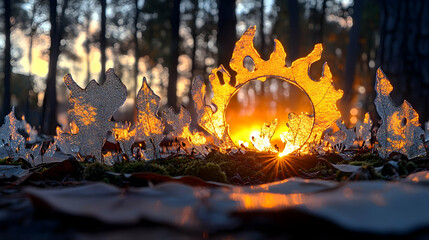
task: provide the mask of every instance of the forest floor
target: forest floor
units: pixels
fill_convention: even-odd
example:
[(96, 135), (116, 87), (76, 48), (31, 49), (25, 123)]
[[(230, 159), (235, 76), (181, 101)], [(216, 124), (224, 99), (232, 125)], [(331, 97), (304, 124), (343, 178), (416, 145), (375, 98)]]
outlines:
[[(428, 170), (429, 161), (427, 157), (410, 160), (401, 155), (391, 155), (389, 160), (383, 159), (368, 151), (350, 151), (342, 154), (333, 153), (322, 156), (299, 156), (280, 158), (273, 155), (249, 152), (245, 153), (226, 154), (212, 152), (204, 158), (198, 156), (173, 154), (168, 157), (148, 162), (123, 163), (109, 166), (98, 163), (82, 163), (71, 157), (33, 167), (24, 161), (13, 161), (7, 158), (0, 160), (0, 239), (119, 239), (150, 238), (199, 239), (203, 238), (218, 239), (289, 239), (310, 237), (314, 239), (341, 238), (353, 239), (365, 237), (381, 239), (388, 238), (429, 239), (429, 226), (420, 226), (403, 234), (377, 233), (351, 230), (340, 226), (329, 220), (297, 211), (288, 211), (287, 215), (270, 211), (268, 220), (252, 213), (245, 215), (238, 226), (233, 228), (206, 229), (199, 227), (184, 228), (177, 224), (167, 224), (154, 217), (141, 218), (132, 222), (108, 222), (84, 212), (70, 214), (66, 211), (61, 211), (43, 197), (39, 197), (33, 192), (39, 190), (73, 189), (78, 186), (89, 186), (95, 183), (106, 183), (106, 186), (114, 186), (125, 191), (131, 188), (152, 187), (168, 183), (177, 183), (194, 188), (221, 189), (226, 186), (254, 186), (293, 178), (323, 180), (327, 182), (344, 183), (355, 181), (400, 181), (411, 174)], [(171, 214), (172, 219), (175, 214), (173, 210)], [(133, 204), (126, 207), (132, 209)]]

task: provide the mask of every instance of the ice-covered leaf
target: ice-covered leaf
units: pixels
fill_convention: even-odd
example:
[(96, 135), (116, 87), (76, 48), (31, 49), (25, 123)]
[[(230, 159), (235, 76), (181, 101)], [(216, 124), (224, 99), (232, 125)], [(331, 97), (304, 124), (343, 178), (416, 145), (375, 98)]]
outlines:
[(338, 120), (336, 123), (337, 125), (340, 129), (340, 131), (344, 132), (345, 136), (345, 138), (343, 142), (341, 142), (344, 148), (345, 149), (349, 149), (353, 144), (356, 138), (355, 128), (349, 129), (345, 126), (345, 125), (343, 121)]
[(26, 142), (29, 143), (35, 143), (37, 139), (38, 133), (35, 127), (31, 127), (31, 125), (26, 121), (25, 116), (22, 116), (22, 121), (21, 119), (19, 129), (27, 134), (26, 138)]
[(41, 149), (42, 145), (38, 143), (36, 144), (34, 144), (30, 149), (26, 149), (26, 150), (21, 152), (20, 155), (22, 157), (27, 160), (27, 161), (33, 165), (35, 165), (35, 161), (34, 161), (41, 153)]
[(328, 141), (330, 145), (334, 148), (339, 152), (345, 149), (349, 149), (353, 144), (356, 139), (356, 136), (355, 129), (348, 129), (342, 121), (338, 120), (336, 124), (339, 129), (339, 130), (333, 133), (326, 133), (324, 137), (324, 140)]
[(325, 140), (331, 145), (331, 147), (335, 149), (339, 152), (340, 152), (342, 148), (340, 144), (346, 140), (346, 134), (342, 131), (335, 131), (337, 132), (325, 134), (324, 139)]
[[(76, 156), (79, 151), (79, 145), (75, 145), (79, 143), (71, 143), (70, 139), (73, 133), (67, 133), (61, 130), (61, 128), (57, 126), (56, 131), (56, 136), (54, 137), (54, 141), (50, 148), (54, 146), (58, 147), (58, 148), (62, 153), (71, 155)], [(56, 151), (54, 149), (50, 149), (50, 153), (49, 154), (53, 153)]]
[(203, 134), (195, 130), (191, 132), (190, 130), (191, 116), (188, 110), (181, 106), (180, 111), (177, 115), (172, 107), (168, 108), (164, 113), (164, 117), (169, 125), (173, 127), (173, 131), (171, 133), (174, 137), (183, 138), (189, 141), (194, 148), (200, 153), (207, 154), (206, 145), (207, 141)]
[[(226, 124), (224, 115), (228, 102), (225, 100), (234, 88), (227, 84), (222, 84), (214, 79), (218, 76), (215, 72), (215, 68), (210, 76), (213, 91), (216, 91), (212, 101), (216, 105), (214, 106), (207, 105), (205, 100), (206, 96), (206, 87), (202, 79), (198, 78), (195, 78), (192, 85), (192, 96), (197, 114), (198, 118), (198, 124), (202, 127), (214, 137), (213, 143), (219, 147), (226, 148), (233, 146), (233, 144), (228, 134), (228, 127)], [(219, 74), (226, 73), (222, 65), (218, 69)]]
[(312, 130), (313, 124), (314, 119), (307, 114), (302, 113), (298, 115), (294, 113), (289, 113), (288, 117), (289, 119), (286, 124), (287, 128), (286, 127), (287, 131), (280, 134), (280, 137), (283, 143), (285, 143), (285, 147), (283, 151), (282, 150), (282, 155), (286, 155), (298, 149), (305, 144), (310, 136)]
[(265, 123), (264, 124), (261, 129), (261, 132), (252, 136), (250, 140), (255, 148), (259, 151), (268, 152), (278, 152), (278, 150), (273, 146), (272, 146), (270, 141), (275, 132), (278, 123), (277, 118), (270, 123), (269, 124)]
[(143, 82), (137, 96), (137, 109), (138, 113), (137, 118), (137, 136), (141, 138), (145, 141), (146, 148), (144, 152), (144, 156), (149, 160), (157, 159), (160, 158), (160, 152), (161, 150), (159, 145), (164, 137), (163, 131), (164, 129), (164, 125), (159, 115), (158, 114), (160, 101), (160, 97), (154, 93), (147, 83), (146, 78), (143, 78)]
[(16, 119), (13, 107), (12, 110), (4, 119), (4, 124), (0, 128), (0, 145), (2, 146), (6, 145), (8, 151), (9, 157), (13, 157), (17, 159), (20, 152), (25, 152), (25, 140), (23, 136), (18, 132), (18, 128), (20, 124), (20, 121)]
[(136, 136), (136, 128), (131, 129), (131, 124), (128, 123), (123, 126), (123, 125), (118, 123), (114, 129), (113, 127), (113, 131), (115, 138), (115, 139), (119, 144), (121, 148), (123, 153), (124, 153), (128, 156), (129, 160), (135, 160), (134, 155), (133, 157), (132, 147), (134, 143)]
[(363, 146), (368, 146), (370, 145), (371, 135), (372, 119), (371, 121), (369, 113), (366, 113), (364, 117), (364, 119), (363, 123), (359, 125), (359, 127), (357, 131), (357, 138), (362, 141), (363, 141)]
[(48, 147), (43, 156), (52, 157), (53, 157), (56, 151), (56, 149), (55, 140), (52, 144), (51, 142)]
[(65, 75), (64, 82), (70, 92), (69, 102), (72, 106), (68, 112), (71, 119), (76, 125), (79, 131), (75, 134), (71, 133), (62, 133), (61, 137), (75, 148), (78, 147), (78, 152), (83, 156), (93, 156), (99, 161), (101, 161), (101, 149), (106, 140), (107, 133), (114, 127), (115, 123), (110, 121), (115, 111), (125, 102), (127, 94), (127, 90), (125, 86), (115, 74), (112, 68), (106, 71), (106, 81), (100, 86), (95, 80), (91, 80), (85, 89), (80, 88), (69, 74)]
[[(270, 78), (276, 77), (299, 87), (309, 98), (313, 106), (312, 122), (308, 127), (309, 136), (303, 136), (299, 138), (307, 141), (319, 142), (324, 131), (341, 116), (337, 108), (336, 103), (342, 96), (343, 92), (340, 90), (336, 90), (333, 84), (331, 72), (327, 64), (323, 66), (322, 78), (314, 81), (309, 75), (309, 69), (312, 63), (316, 62), (321, 58), (322, 48), (322, 44), (317, 44), (312, 52), (308, 55), (293, 62), (291, 67), (287, 67), (285, 63), (286, 53), (282, 45), (279, 41), (275, 40), (275, 48), (268, 60), (262, 59), (253, 46), (253, 41), (256, 31), (256, 27), (250, 27), (236, 43), (229, 66), (237, 73), (234, 79), (222, 64), (221, 66), (212, 70), (209, 79), (214, 95), (210, 102), (209, 108), (205, 102), (205, 96), (206, 92), (203, 82), (197, 78), (193, 84), (193, 96), (198, 114), (198, 124), (220, 141), (220, 147), (229, 147), (233, 145), (228, 133), (228, 127), (225, 117), (225, 111), (233, 95), (244, 85), (253, 80), (258, 80), (263, 82)], [(253, 61), (253, 69), (246, 68), (245, 63), (247, 59)]]
[(390, 94), (394, 89), (381, 69), (378, 69), (375, 87), (377, 94), (375, 101), (376, 109), (382, 120), (382, 123), (377, 132), (377, 140), (379, 144), (378, 151), (381, 156), (385, 158), (388, 157), (391, 152), (398, 152), (404, 154), (410, 159), (421, 156), (426, 155), (425, 148), (422, 139), (424, 132), (419, 123), (419, 117), (416, 111), (412, 107), (405, 99), (401, 106), (396, 106), (390, 96)]

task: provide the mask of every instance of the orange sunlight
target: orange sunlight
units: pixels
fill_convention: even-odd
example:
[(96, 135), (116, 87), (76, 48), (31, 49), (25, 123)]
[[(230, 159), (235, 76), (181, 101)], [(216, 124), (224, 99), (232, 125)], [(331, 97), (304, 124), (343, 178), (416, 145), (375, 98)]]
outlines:
[[(289, 130), (286, 124), (288, 121), (288, 114), (292, 112), (296, 113), (307, 112), (312, 112), (311, 103), (306, 95), (299, 89), (291, 84), (281, 85), (274, 79), (270, 79), (260, 84), (254, 84), (255, 81), (248, 83), (249, 87), (245, 86), (234, 95), (226, 111), (226, 119), (229, 126), (229, 133), (234, 143), (238, 146), (247, 145), (253, 148), (251, 141), (252, 137), (258, 136), (264, 123), (269, 123), (275, 119), (278, 119), (278, 123), (271, 141), (271, 145), (276, 147), (280, 153), (280, 156), (284, 156), (298, 149), (301, 146), (294, 146), (286, 145), (282, 142), (281, 133), (286, 132)], [(253, 88), (260, 89), (264, 88), (269, 92), (263, 95), (262, 91), (253, 90)], [(278, 89), (272, 87), (272, 85), (276, 85)], [(294, 97), (294, 101), (292, 101), (291, 97)]]

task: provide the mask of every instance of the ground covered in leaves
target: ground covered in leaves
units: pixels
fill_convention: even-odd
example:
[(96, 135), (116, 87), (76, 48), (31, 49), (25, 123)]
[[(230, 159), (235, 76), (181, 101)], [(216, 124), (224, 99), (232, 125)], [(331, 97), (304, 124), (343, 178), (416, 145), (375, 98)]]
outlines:
[(23, 184), (47, 181), (55, 181), (59, 183), (67, 181), (101, 181), (120, 186), (147, 186), (148, 182), (173, 181), (180, 179), (192, 179), (197, 182), (209, 181), (237, 185), (255, 185), (277, 181), (292, 177), (341, 181), (348, 180), (374, 180), (378, 179), (395, 180), (415, 172), (427, 170), (429, 166), (429, 159), (425, 157), (408, 160), (405, 156), (398, 154), (391, 155), (389, 159), (384, 159), (368, 151), (351, 151), (339, 154), (333, 153), (322, 156), (309, 155), (280, 157), (270, 154), (253, 152), (224, 154), (213, 150), (205, 157), (190, 155), (179, 155), (175, 154), (168, 157), (147, 162), (143, 161), (115, 163), (112, 167), (101, 163), (80, 162), (72, 157), (62, 162), (41, 164), (33, 168), (24, 160), (14, 161), (8, 158), (0, 159), (0, 165), (20, 165), (22, 169), (27, 169), (29, 173), (20, 178), (13, 176), (1, 179), (3, 186), (9, 184)]
[[(190, 155), (174, 155), (148, 162), (124, 162), (109, 166), (99, 163), (80, 162), (71, 157), (61, 162), (43, 164), (33, 167), (24, 160), (14, 161), (7, 159), (0, 159), (0, 166), (14, 166), (24, 171), (15, 175), (0, 174), (0, 239), (74, 239), (103, 238), (108, 236), (114, 239), (121, 239), (125, 236), (133, 238), (138, 236), (155, 237), (163, 236), (168, 237), (196, 238), (209, 237), (208, 233), (189, 233), (148, 222), (134, 226), (116, 226), (111, 228), (107, 225), (90, 219), (59, 215), (51, 210), (47, 209), (34, 208), (30, 200), (21, 190), (27, 186), (35, 186), (40, 188), (69, 187), (95, 182), (104, 182), (123, 188), (149, 186), (164, 182), (177, 182), (192, 186), (218, 187), (223, 184), (242, 185), (255, 185), (272, 182), (291, 177), (340, 181), (361, 180), (393, 180), (403, 178), (412, 173), (428, 170), (429, 161), (427, 157), (407, 160), (405, 156), (398, 154), (390, 155), (390, 159), (383, 159), (369, 151), (351, 151), (339, 154), (333, 153), (322, 156), (289, 156), (281, 158), (274, 155), (251, 152), (228, 154), (213, 151), (205, 157)], [(283, 227), (279, 225), (270, 230), (257, 228), (253, 223), (247, 227), (233, 232), (210, 233), (210, 237), (221, 238), (227, 237), (249, 239), (301, 237), (311, 233), (302, 233), (303, 228), (299, 216), (287, 231), (278, 231)], [(310, 235), (316, 239), (335, 236), (349, 237), (351, 234), (362, 237), (367, 235), (351, 233), (320, 219), (314, 223), (304, 223), (316, 226), (318, 232)], [(406, 237), (429, 236), (427, 231), (420, 231)], [(388, 238), (393, 236), (382, 236)]]

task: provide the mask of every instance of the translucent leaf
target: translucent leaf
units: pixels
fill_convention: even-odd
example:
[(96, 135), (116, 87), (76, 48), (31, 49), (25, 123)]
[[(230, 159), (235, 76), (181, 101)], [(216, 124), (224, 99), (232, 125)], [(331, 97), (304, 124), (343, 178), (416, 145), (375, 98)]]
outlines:
[(371, 138), (371, 133), (372, 121), (371, 121), (369, 113), (366, 113), (364, 117), (364, 119), (363, 123), (359, 125), (357, 132), (357, 137), (358, 139), (363, 141), (363, 146), (369, 146)]
[(63, 133), (60, 135), (63, 139), (56, 143), (61, 145), (60, 149), (68, 148), (62, 143), (64, 140), (72, 145), (71, 152), (77, 151), (83, 156), (94, 156), (98, 161), (102, 161), (101, 150), (106, 140), (107, 133), (115, 126), (115, 123), (110, 121), (113, 114), (126, 100), (127, 90), (125, 86), (115, 74), (112, 68), (106, 71), (106, 81), (100, 86), (95, 80), (91, 80), (85, 89), (80, 88), (72, 78), (70, 74), (65, 75), (64, 82), (67, 87), (70, 91), (70, 95), (69, 102), (72, 107), (68, 112), (71, 119), (77, 126), (78, 132), (74, 134), (72, 133)]
[(302, 113), (298, 115), (294, 113), (289, 113), (289, 120), (287, 124), (287, 131), (280, 134), (281, 139), (284, 144), (285, 142), (285, 147), (281, 155), (286, 155), (298, 149), (306, 143), (311, 133), (313, 125), (313, 118), (307, 114)]
[(21, 119), (19, 129), (22, 129), (28, 135), (27, 140), (26, 138), (27, 143), (32, 143), (36, 142), (38, 134), (37, 129), (36, 131), (35, 127), (31, 127), (31, 125), (25, 120), (25, 116), (22, 116), (22, 121)]
[(16, 159), (18, 158), (18, 154), (22, 151), (25, 156), (25, 140), (23, 136), (19, 133), (18, 132), (18, 128), (20, 124), (20, 122), (15, 116), (14, 112), (14, 108), (12, 108), (12, 110), (4, 119), (4, 123), (0, 128), (0, 141), (1, 141), (3, 145), (7, 145), (9, 154), (10, 157), (14, 157)]
[(53, 143), (49, 144), (49, 146), (45, 152), (43, 156), (52, 157), (54, 156), (56, 150), (56, 146), (55, 141)]
[(340, 129), (340, 131), (344, 132), (345, 136), (345, 140), (340, 143), (343, 145), (344, 149), (349, 149), (353, 144), (356, 138), (355, 128), (349, 129), (345, 126), (345, 125), (343, 121), (338, 120), (336, 123), (337, 125)]
[(325, 134), (325, 138), (324, 139), (329, 142), (332, 147), (334, 148), (339, 152), (340, 152), (345, 149), (349, 149), (353, 144), (356, 139), (356, 134), (354, 128), (352, 129), (348, 129), (342, 121), (338, 120), (336, 124), (339, 129), (339, 130), (333, 133), (329, 133)]
[[(213, 91), (215, 87), (217, 89), (212, 101), (215, 105), (217, 102), (214, 112), (211, 106), (207, 105), (205, 100), (206, 96), (206, 87), (202, 79), (198, 78), (195, 78), (192, 85), (192, 96), (195, 106), (198, 118), (198, 124), (202, 127), (214, 137), (214, 144), (222, 148), (228, 148), (234, 145), (228, 134), (224, 115), (228, 102), (223, 102), (225, 98), (227, 98), (231, 91), (231, 90), (235, 89), (228, 84), (224, 84), (223, 87), (220, 83), (213, 80), (212, 85)], [(222, 66), (218, 68), (220, 72), (226, 72)], [(209, 78), (213, 79), (215, 70), (213, 70)], [(225, 92), (221, 90), (225, 87)]]
[(264, 124), (261, 129), (261, 132), (252, 136), (250, 140), (255, 148), (259, 151), (268, 152), (278, 152), (276, 148), (272, 146), (270, 141), (275, 132), (278, 123), (277, 118), (270, 123), (269, 124), (265, 123)]
[[(130, 129), (132, 125), (128, 124), (127, 123), (124, 127), (122, 124), (117, 123), (115, 128), (113, 128), (113, 132), (115, 137), (115, 139), (119, 144), (121, 148), (123, 153), (127, 155), (129, 160), (135, 160), (134, 155), (133, 157), (132, 147), (135, 141), (136, 135), (136, 128)], [(107, 160), (108, 163), (111, 160)], [(106, 158), (105, 161), (106, 163)]]
[(341, 151), (341, 143), (345, 141), (346, 139), (346, 134), (342, 131), (336, 131), (336, 132), (328, 134), (325, 134), (324, 140), (325, 140), (334, 148), (339, 152)]
[[(310, 131), (308, 136), (299, 137), (299, 142), (311, 141), (318, 142), (322, 137), (323, 131), (338, 119), (341, 115), (337, 108), (336, 103), (342, 96), (343, 92), (334, 88), (332, 79), (332, 75), (327, 64), (324, 63), (322, 77), (318, 80), (314, 80), (308, 75), (311, 64), (317, 61), (321, 58), (322, 48), (322, 44), (317, 44), (314, 49), (308, 56), (299, 59), (292, 63), (292, 67), (286, 67), (285, 62), (286, 54), (282, 45), (279, 41), (275, 40), (275, 48), (273, 53), (271, 53), (269, 60), (263, 60), (253, 46), (253, 40), (256, 31), (256, 27), (250, 27), (237, 42), (235, 46), (230, 64), (231, 69), (237, 73), (235, 79), (231, 79), (231, 75), (222, 65), (212, 70), (209, 79), (214, 94), (209, 108), (205, 103), (205, 87), (201, 80), (196, 79), (193, 84), (193, 97), (199, 117), (198, 124), (219, 140), (221, 147), (231, 147), (233, 144), (228, 134), (228, 127), (225, 117), (225, 110), (232, 96), (244, 85), (252, 80), (257, 80), (264, 81), (269, 78), (275, 77), (281, 79), (298, 87), (309, 97), (314, 109)], [(250, 58), (255, 66), (251, 69), (246, 68), (245, 64), (245, 60)]]
[(189, 127), (191, 122), (191, 117), (189, 111), (182, 106), (181, 105), (180, 111), (177, 115), (172, 107), (168, 108), (164, 113), (164, 117), (169, 125), (173, 127), (173, 131), (170, 133), (175, 137), (182, 138), (188, 140), (196, 150), (200, 153), (205, 155), (208, 153), (205, 147), (207, 142), (207, 141), (203, 134), (195, 130), (191, 132)]
[[(66, 133), (62, 131), (60, 127), (56, 127), (56, 135), (54, 138), (54, 142), (50, 147), (53, 145), (57, 146), (59, 150), (65, 154), (69, 154), (75, 156), (76, 156), (79, 151), (79, 147), (75, 144), (77, 143), (71, 143), (71, 133)], [(53, 149), (52, 148), (49, 154), (52, 153)]]
[(419, 123), (419, 117), (417, 113), (406, 100), (399, 107), (395, 106), (390, 96), (393, 88), (389, 81), (381, 69), (378, 68), (375, 88), (377, 93), (377, 96), (375, 102), (376, 109), (382, 120), (382, 123), (377, 132), (377, 140), (379, 144), (378, 152), (384, 158), (388, 157), (391, 152), (398, 152), (404, 154), (410, 159), (421, 156), (426, 154), (422, 139), (424, 132)]
[(161, 150), (159, 145), (164, 137), (163, 131), (164, 129), (164, 125), (161, 119), (158, 114), (159, 107), (160, 101), (160, 97), (154, 93), (152, 89), (147, 84), (146, 78), (143, 78), (143, 82), (141, 88), (138, 93), (137, 98), (137, 109), (138, 113), (137, 118), (137, 136), (142, 138), (145, 142), (146, 148), (144, 154), (147, 160), (151, 160), (160, 158), (160, 152)]
[(24, 151), (22, 151), (20, 155), (30, 163), (33, 165), (35, 165), (35, 164), (34, 160), (41, 154), (41, 150), (42, 144), (34, 144), (31, 148)]

